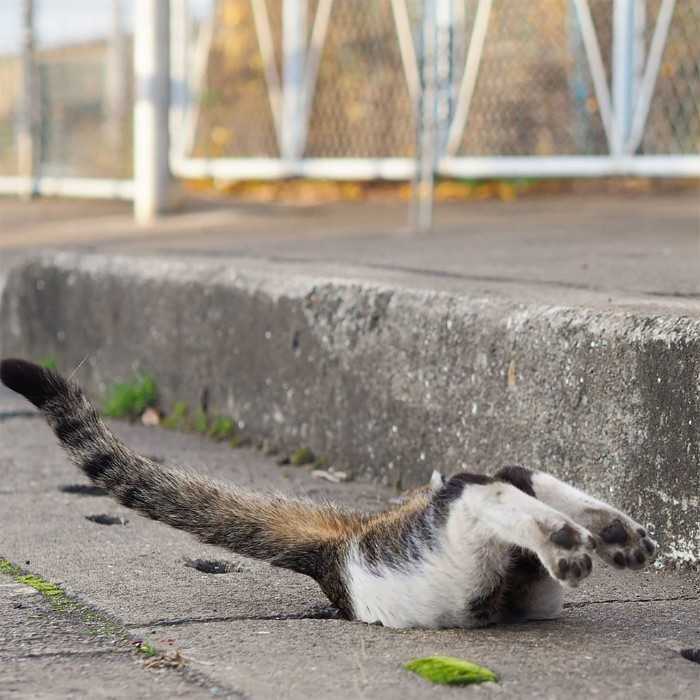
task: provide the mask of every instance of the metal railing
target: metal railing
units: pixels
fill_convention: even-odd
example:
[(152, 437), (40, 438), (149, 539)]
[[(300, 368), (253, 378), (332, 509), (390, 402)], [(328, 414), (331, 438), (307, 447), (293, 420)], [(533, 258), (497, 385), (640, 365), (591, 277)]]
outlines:
[(0, 72), (9, 75), (5, 110), (0, 99), (0, 191), (135, 198), (138, 217), (147, 219), (166, 205), (168, 172), (182, 178), (276, 179), (294, 176), (341, 179), (416, 179), (419, 217), (424, 227), (430, 222), (431, 181), (435, 175), (465, 178), (607, 176), (700, 177), (700, 6), (696, 0), (413, 0), (94, 0), (88, 6), (110, 18), (97, 39), (53, 46), (41, 36), (43, 5), (26, 0), (9, 0), (17, 16), (18, 43), (14, 55), (0, 57)]

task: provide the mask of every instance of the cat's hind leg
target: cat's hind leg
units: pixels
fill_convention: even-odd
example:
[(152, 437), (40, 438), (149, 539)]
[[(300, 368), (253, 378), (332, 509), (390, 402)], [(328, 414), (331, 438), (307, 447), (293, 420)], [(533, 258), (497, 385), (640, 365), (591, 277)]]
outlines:
[[(520, 548), (534, 553), (552, 577), (572, 587), (577, 586), (581, 580), (589, 575), (592, 569), (592, 561), (590, 555), (595, 549), (595, 540), (588, 530), (548, 505), (530, 496), (511, 484), (489, 479), (490, 480), (464, 488), (457, 506), (461, 511), (454, 522), (459, 522), (461, 527), (477, 529), (507, 545)], [(438, 501), (452, 490), (465, 475), (453, 476), (435, 497)]]
[(657, 552), (657, 545), (643, 526), (624, 513), (578, 489), (544, 472), (530, 470), (517, 466), (511, 466), (500, 470), (494, 477), (512, 484), (567, 516), (591, 532), (596, 540), (596, 553), (607, 563), (617, 568), (639, 569), (653, 561)]

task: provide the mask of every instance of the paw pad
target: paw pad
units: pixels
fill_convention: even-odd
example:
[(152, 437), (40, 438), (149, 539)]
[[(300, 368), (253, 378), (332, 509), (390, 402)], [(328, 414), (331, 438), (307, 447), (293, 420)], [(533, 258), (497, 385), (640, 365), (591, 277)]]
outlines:
[(570, 524), (566, 524), (554, 532), (550, 535), (550, 539), (553, 544), (568, 550), (572, 549), (581, 542), (581, 538), (574, 528)]
[(619, 519), (614, 520), (601, 531), (600, 536), (603, 541), (608, 544), (626, 545), (629, 539), (629, 536), (626, 529), (623, 524)]
[[(640, 569), (652, 560), (656, 552), (656, 543), (648, 536), (648, 530), (631, 521), (625, 521), (622, 516), (615, 516), (598, 531), (598, 554), (609, 563), (618, 568)], [(602, 520), (605, 515), (601, 512)]]

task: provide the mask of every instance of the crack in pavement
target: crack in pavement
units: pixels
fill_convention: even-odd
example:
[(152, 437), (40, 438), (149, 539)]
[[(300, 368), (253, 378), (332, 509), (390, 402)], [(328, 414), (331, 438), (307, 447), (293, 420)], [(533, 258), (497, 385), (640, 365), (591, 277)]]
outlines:
[[(134, 653), (130, 650), (107, 649), (101, 650), (67, 651), (45, 652), (40, 652), (19, 654), (13, 653), (12, 649), (5, 650), (11, 654), (13, 659), (53, 658), (83, 657), (113, 655), (120, 656), (128, 656)], [(0, 655), (4, 652), (0, 649)]]
[(0, 422), (3, 422), (16, 419), (36, 418), (40, 418), (44, 416), (40, 412), (21, 409), (16, 410), (10, 410), (0, 411)]
[[(337, 610), (331, 607), (299, 613), (284, 613), (269, 615), (262, 615), (216, 616), (200, 618), (155, 619), (151, 621), (126, 624), (125, 627), (130, 629), (174, 627), (190, 624), (203, 624), (223, 622), (272, 621), (301, 620), (346, 620)], [(634, 599), (609, 599), (564, 603), (564, 609), (572, 609), (598, 605), (639, 603), (644, 604), (658, 602), (670, 602), (683, 601), (696, 602), (700, 601), (700, 596), (677, 596), (673, 597), (638, 598)]]
[(571, 608), (579, 608), (594, 605), (621, 603), (644, 603), (686, 601), (700, 601), (700, 596), (676, 596), (674, 597), (662, 597), (646, 598), (624, 599), (609, 599), (574, 602), (568, 602), (563, 605), (564, 609)]
[(249, 616), (217, 616), (202, 618), (178, 618), (170, 620), (164, 619), (159, 619), (143, 623), (131, 623), (124, 626), (130, 629), (135, 629), (155, 627), (170, 627), (191, 624), (202, 624), (222, 622), (253, 621), (274, 621), (297, 620), (344, 620), (339, 611), (331, 607), (299, 613), (282, 613), (273, 615)]

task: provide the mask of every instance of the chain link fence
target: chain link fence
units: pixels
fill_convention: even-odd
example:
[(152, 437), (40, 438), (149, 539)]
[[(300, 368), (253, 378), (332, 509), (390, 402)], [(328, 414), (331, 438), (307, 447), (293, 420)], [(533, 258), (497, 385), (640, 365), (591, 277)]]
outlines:
[[(677, 0), (654, 94), (640, 151), (650, 154), (677, 154), (700, 153), (700, 2), (696, 0)], [(648, 49), (651, 39), (652, 27), (651, 20), (657, 16), (661, 0), (649, 0), (647, 8), (647, 22), (645, 34), (645, 45)]]
[[(531, 0), (522, 3), (505, 0), (497, 0), (492, 7), (477, 80), (463, 137), (455, 156), (490, 156), (505, 155), (522, 156), (579, 155), (603, 155), (608, 148), (573, 6), (568, 0)], [(458, 41), (465, 42), (473, 28), (476, 3), (467, 3), (466, 18)]]
[[(606, 155), (609, 147), (574, 4), (571, 0), (493, 0), (466, 127), (454, 156), (501, 156)], [(415, 151), (416, 131), (413, 101), (406, 78), (406, 56), (402, 56), (392, 1), (341, 0), (333, 4), (312, 99), (304, 156), (311, 158), (412, 157)], [(216, 4), (215, 31), (202, 95), (194, 156), (215, 157), (280, 157), (252, 0), (220, 0)], [(700, 6), (696, 0), (677, 0), (639, 154), (697, 154), (700, 149)], [(453, 2), (452, 99), (461, 81), (478, 8), (478, 2)], [(612, 84), (613, 3), (609, 0), (588, 1), (608, 85)], [(282, 0), (266, 2), (277, 72), (283, 74)], [(661, 0), (638, 3), (645, 8), (641, 68), (649, 48)], [(419, 47), (421, 1), (404, 2), (415, 52)], [(318, 1), (308, 2), (309, 28), (317, 13)]]
[(37, 3), (37, 35), (36, 54), (40, 99), (39, 107), (41, 136), (39, 158), (41, 172), (49, 176), (116, 178), (130, 178), (132, 173), (131, 140), (133, 97), (133, 78), (131, 20), (132, 2), (107, 0), (72, 0), (60, 3), (61, 20), (58, 24), (48, 13), (50, 0)]
[(19, 158), (15, 133), (18, 116), (18, 106), (21, 82), (20, 78), (21, 20), (21, 5), (19, 0), (5, 0), (4, 9), (0, 10), (0, 84), (2, 88), (0, 92), (0, 176), (12, 176), (18, 174)]
[[(199, 95), (198, 114), (193, 151), (195, 157), (213, 158), (234, 157), (278, 157), (279, 153), (261, 53), (250, 1), (231, 3), (224, 2), (212, 3), (202, 21), (195, 26), (189, 34), (192, 45), (189, 55), (204, 57), (206, 68), (201, 84), (196, 91)], [(281, 24), (279, 12), (270, 14), (278, 30)], [(208, 26), (211, 22), (212, 26), (210, 37)], [(282, 36), (279, 30), (276, 44)], [(280, 3), (273, 3), (279, 11)]]
[[(132, 113), (133, 109), (132, 0), (36, 0), (33, 4), (33, 45), (31, 85), (32, 112), (30, 116), (35, 137), (33, 155), (36, 172), (49, 177), (131, 178), (132, 174)], [(23, 86), (21, 76), (22, 22), (24, 2), (17, 0), (4, 0), (0, 13), (0, 22), (4, 27), (0, 40), (0, 78), (3, 89), (0, 99), (0, 167), (5, 174), (18, 174), (17, 134)]]
[[(206, 173), (211, 162), (241, 161), (230, 177), (245, 177), (245, 161), (255, 159), (301, 165), (309, 161), (333, 160), (336, 173), (353, 160), (402, 161), (390, 177), (410, 178), (417, 140), (417, 109), (422, 83), (421, 45), (427, 4), (449, 9), (451, 54), (446, 88), (453, 128), (465, 82), (473, 79), (462, 129), (451, 129), (447, 153), (453, 160), (486, 157), (614, 156), (604, 96), (615, 108), (615, 7), (634, 5), (636, 65), (630, 80), (641, 86), (658, 41), (657, 20), (672, 7), (667, 33), (661, 32), (658, 75), (653, 71), (647, 120), (631, 155), (698, 156), (700, 146), (700, 2), (690, 0), (372, 0), (170, 0), (173, 17), (173, 108), (180, 115), (170, 123), (178, 157), (204, 163), (198, 172)], [(133, 178), (133, 19), (135, 0), (34, 0), (31, 119), (35, 134), (32, 158), (41, 177), (127, 179)], [(2, 0), (0, 16), (0, 177), (18, 174), (21, 156), (18, 152), (22, 100), (27, 88), (22, 72), (23, 12), (28, 0)], [(600, 67), (597, 85), (591, 61), (591, 40), (597, 45)], [(589, 13), (593, 39), (582, 30), (581, 6)], [(290, 53), (290, 25), (297, 25), (297, 54)], [(299, 168), (275, 171), (280, 176), (307, 172)], [(297, 85), (287, 77), (297, 71)], [(445, 155), (443, 140), (438, 155)]]

